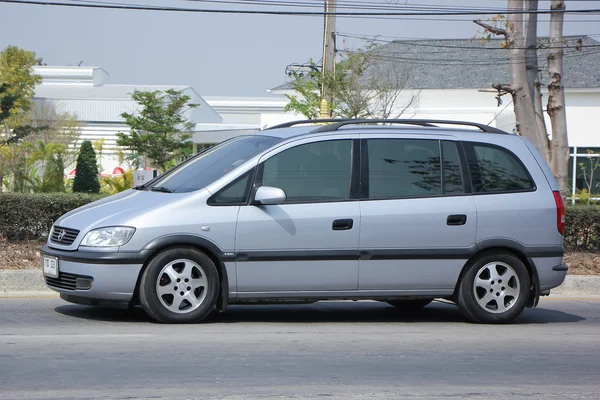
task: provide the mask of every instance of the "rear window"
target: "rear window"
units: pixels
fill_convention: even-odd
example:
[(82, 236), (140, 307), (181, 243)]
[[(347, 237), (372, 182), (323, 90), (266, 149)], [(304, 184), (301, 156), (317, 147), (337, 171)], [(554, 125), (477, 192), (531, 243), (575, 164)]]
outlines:
[(472, 180), (473, 190), (474, 193), (488, 193), (530, 191), (536, 189), (533, 180), (524, 166), (518, 158), (511, 152), (506, 149), (497, 146), (486, 144), (465, 142), (464, 144)]

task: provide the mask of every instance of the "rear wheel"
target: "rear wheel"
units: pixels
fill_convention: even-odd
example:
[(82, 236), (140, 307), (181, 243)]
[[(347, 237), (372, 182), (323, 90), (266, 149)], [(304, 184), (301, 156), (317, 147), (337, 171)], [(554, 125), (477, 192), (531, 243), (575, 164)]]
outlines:
[(426, 306), (431, 303), (435, 299), (431, 298), (424, 299), (413, 299), (397, 300), (387, 301), (387, 303), (391, 305), (400, 309), (407, 310), (417, 310), (422, 308)]
[(459, 285), (457, 300), (458, 307), (466, 317), (475, 322), (484, 323), (507, 323), (512, 321), (521, 314), (527, 304), (530, 291), (530, 278), (526, 267), (520, 259), (509, 253), (497, 252), (483, 255), (475, 259), (468, 268)]
[(140, 301), (143, 309), (149, 316), (158, 321), (169, 323), (189, 323), (198, 322), (204, 319), (214, 307), (218, 295), (219, 277), (216, 267), (210, 258), (205, 254), (197, 250), (189, 248), (178, 248), (164, 251), (152, 260), (144, 272), (140, 286)]

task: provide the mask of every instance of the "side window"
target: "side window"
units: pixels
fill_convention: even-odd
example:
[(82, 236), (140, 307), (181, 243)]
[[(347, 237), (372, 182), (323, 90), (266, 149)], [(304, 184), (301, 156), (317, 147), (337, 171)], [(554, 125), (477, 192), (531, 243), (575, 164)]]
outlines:
[(535, 184), (521, 162), (512, 153), (505, 149), (490, 145), (478, 143), (465, 143), (465, 147), (473, 184), (473, 191), (477, 193), (500, 192), (523, 191), (531, 190), (535, 188)]
[(438, 140), (388, 139), (368, 139), (367, 143), (368, 153), (368, 167), (369, 185), (367, 197), (373, 199), (434, 196), (442, 194), (441, 184), (440, 145)]
[(213, 205), (237, 205), (246, 204), (250, 190), (252, 177), (253, 177), (254, 169), (252, 169), (241, 176), (231, 183), (226, 186), (209, 199), (208, 204)]
[(460, 194), (464, 193), (464, 189), (461, 170), (457, 148), (455, 142), (442, 141), (442, 150), (444, 162), (443, 167), (443, 194)]
[(287, 196), (286, 202), (336, 201), (349, 199), (351, 176), (352, 152), (352, 140), (333, 140), (300, 145), (282, 152), (266, 160), (263, 165), (262, 185), (277, 187), (283, 189)]

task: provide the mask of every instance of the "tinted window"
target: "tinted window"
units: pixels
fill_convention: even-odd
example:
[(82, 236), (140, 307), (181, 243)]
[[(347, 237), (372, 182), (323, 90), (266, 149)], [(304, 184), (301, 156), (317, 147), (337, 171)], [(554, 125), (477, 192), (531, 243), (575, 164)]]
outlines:
[(349, 199), (351, 174), (351, 168), (352, 140), (336, 140), (304, 144), (284, 151), (266, 160), (263, 165), (262, 185), (277, 187), (283, 189), (287, 196), (287, 202), (332, 201)]
[(465, 149), (466, 151), (473, 183), (473, 191), (477, 193), (521, 191), (534, 189), (535, 185), (524, 167), (517, 159), (514, 155), (505, 149), (490, 145), (470, 143), (465, 143)]
[(442, 149), (444, 161), (443, 170), (443, 182), (444, 194), (457, 194), (464, 193), (464, 190), (458, 152), (455, 143), (444, 141), (442, 143)]
[(225, 187), (215, 195), (209, 199), (209, 204), (216, 205), (238, 205), (246, 203), (250, 190), (254, 169), (252, 169)]
[(244, 136), (236, 138), (214, 147), (196, 156), (179, 166), (169, 171), (153, 183), (151, 187), (163, 187), (174, 192), (188, 192), (197, 190), (205, 187), (223, 176), (254, 156), (271, 147), (282, 139), (255, 135), (257, 136)]
[(367, 141), (368, 151), (368, 171), (369, 181), (368, 198), (388, 198), (431, 196), (441, 194), (441, 177), (439, 140), (371, 139)]

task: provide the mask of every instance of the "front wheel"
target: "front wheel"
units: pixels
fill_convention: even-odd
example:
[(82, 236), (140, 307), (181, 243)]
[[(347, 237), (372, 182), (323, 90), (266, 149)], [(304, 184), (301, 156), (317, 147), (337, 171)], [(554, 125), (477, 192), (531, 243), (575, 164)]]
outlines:
[(530, 277), (526, 267), (520, 259), (510, 253), (496, 252), (483, 255), (475, 259), (468, 268), (459, 284), (457, 299), (457, 304), (462, 313), (473, 322), (486, 323), (507, 323), (512, 321), (522, 313), (528, 301), (530, 290)]
[(140, 302), (145, 312), (151, 317), (159, 322), (172, 323), (192, 323), (201, 321), (210, 313), (214, 306), (218, 297), (219, 277), (216, 267), (210, 258), (202, 252), (191, 248), (177, 248), (164, 251), (155, 257), (149, 264), (143, 274), (140, 285)]

